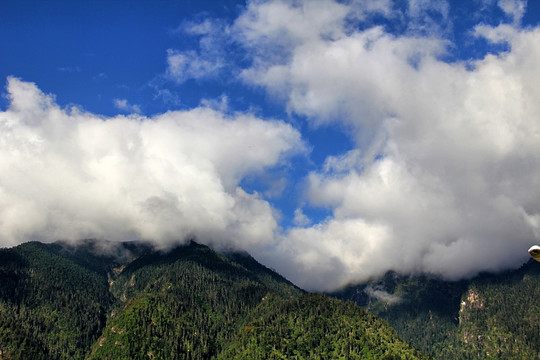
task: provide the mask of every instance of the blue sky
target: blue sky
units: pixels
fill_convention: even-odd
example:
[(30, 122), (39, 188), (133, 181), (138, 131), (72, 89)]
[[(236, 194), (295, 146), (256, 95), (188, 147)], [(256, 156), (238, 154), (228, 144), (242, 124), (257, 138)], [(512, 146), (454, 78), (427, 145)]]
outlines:
[(0, 103), (0, 242), (5, 247), (29, 240), (53, 241), (62, 238), (100, 237), (116, 240), (149, 239), (164, 247), (191, 237), (219, 247), (240, 247), (305, 288), (326, 290), (379, 275), (391, 269), (404, 273), (430, 273), (452, 279), (519, 266), (526, 259), (528, 246), (540, 240), (540, 95), (536, 85), (540, 79), (536, 64), (540, 61), (540, 2), (511, 0), (446, 1), (442, 0), (367, 0), (331, 1), (276, 0), (272, 1), (6, 1), (0, 2), (0, 79), (6, 83)]

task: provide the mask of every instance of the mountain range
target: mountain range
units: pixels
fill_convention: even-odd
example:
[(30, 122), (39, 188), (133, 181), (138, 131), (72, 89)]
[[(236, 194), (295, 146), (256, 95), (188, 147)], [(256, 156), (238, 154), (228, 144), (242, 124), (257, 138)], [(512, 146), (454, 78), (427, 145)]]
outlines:
[(138, 242), (117, 243), (98, 240), (49, 243), (30, 242), (11, 248), (0, 249), (0, 359), (376, 359), (540, 359), (540, 264), (532, 260), (518, 269), (497, 274), (481, 274), (469, 280), (449, 281), (426, 275), (412, 276), (389, 272), (381, 279), (349, 286), (331, 294), (307, 293), (242, 251), (219, 252), (193, 241), (166, 251), (156, 250), (149, 244)]
[(239, 252), (219, 253), (206, 246), (193, 242), (165, 251), (159, 251), (144, 243), (115, 243), (86, 239), (75, 244), (64, 242), (48, 244), (29, 242), (12, 248), (0, 249), (0, 359), (337, 359), (423, 359), (427, 358), (413, 346), (401, 340), (386, 321), (355, 304), (320, 294), (306, 293), (275, 272), (260, 264), (247, 253)]
[(375, 314), (387, 320), (402, 339), (409, 342), (434, 359), (540, 359), (540, 264), (532, 259), (518, 269), (497, 274), (481, 274), (471, 279), (458, 281), (445, 281), (439, 278), (425, 275), (417, 276), (403, 276), (390, 271), (381, 279), (345, 288), (331, 295), (344, 300), (351, 300)]

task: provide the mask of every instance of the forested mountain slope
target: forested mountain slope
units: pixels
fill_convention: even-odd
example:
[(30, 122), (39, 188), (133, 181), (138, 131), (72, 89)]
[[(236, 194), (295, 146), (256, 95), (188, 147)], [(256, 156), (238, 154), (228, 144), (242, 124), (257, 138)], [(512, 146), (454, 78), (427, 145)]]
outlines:
[[(239, 323), (252, 309), (256, 307), (269, 290), (269, 286), (262, 280), (259, 272), (253, 272), (204, 246), (192, 243), (188, 246), (180, 247), (167, 254), (153, 253), (141, 257), (127, 266), (111, 287), (111, 292), (118, 301), (115, 305), (111, 319), (102, 336), (92, 350), (91, 358), (128, 358), (132, 359), (154, 357), (162, 359), (183, 358), (210, 358), (218, 354), (224, 346), (232, 341), (232, 337)], [(300, 295), (301, 291), (284, 279), (274, 289), (285, 294)]]
[(84, 358), (87, 349), (95, 342), (106, 322), (107, 312), (114, 300), (104, 275), (81, 265), (72, 259), (63, 256), (60, 246), (34, 242), (24, 244), (12, 249), (0, 249), (0, 350), (4, 359), (53, 359)]
[(276, 273), (258, 263), (246, 253), (219, 254), (207, 247), (193, 242), (166, 252), (154, 251), (146, 244), (87, 241), (81, 245), (28, 243), (9, 249), (0, 249), (0, 359), (152, 359), (273, 358), (295, 356), (299, 358), (364, 358), (417, 359), (423, 356), (400, 340), (388, 324), (357, 306), (318, 295), (308, 295)]
[(244, 322), (230, 346), (220, 354), (219, 359), (376, 359), (422, 359), (427, 358), (418, 351), (399, 340), (394, 330), (378, 317), (367, 313), (352, 302), (345, 303), (319, 294), (306, 294), (296, 298), (286, 298), (269, 293)]
[(332, 295), (345, 299), (352, 300), (374, 313), (386, 319), (402, 338), (414, 344), (424, 352), (437, 359), (540, 359), (540, 264), (532, 260), (519, 269), (496, 275), (483, 274), (471, 280), (455, 282), (450, 282), (426, 276), (403, 277), (391, 272), (379, 281), (350, 287)]

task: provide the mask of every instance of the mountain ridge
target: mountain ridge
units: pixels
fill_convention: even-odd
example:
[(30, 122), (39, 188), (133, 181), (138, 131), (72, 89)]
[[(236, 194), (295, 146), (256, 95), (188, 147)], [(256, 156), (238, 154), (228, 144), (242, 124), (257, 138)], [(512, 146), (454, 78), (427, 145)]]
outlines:
[(537, 300), (540, 296), (540, 264), (531, 259), (516, 270), (508, 270), (497, 274), (483, 273), (469, 280), (446, 281), (436, 277), (424, 275), (414, 276), (403, 276), (390, 271), (379, 280), (347, 287), (330, 295), (345, 300), (352, 301), (388, 321), (401, 338), (413, 344), (425, 353), (436, 359), (500, 358), (515, 359), (540, 359), (540, 305)]
[[(207, 246), (191, 242), (167, 251), (156, 251), (149, 244), (133, 243), (115, 244), (90, 239), (82, 242), (79, 248), (74, 242), (46, 244), (31, 242), (0, 251), (0, 359), (150, 359), (275, 358), (289, 357), (330, 359), (336, 357), (350, 358), (425, 359), (422, 354), (399, 339), (394, 330), (384, 321), (357, 306), (319, 295), (308, 294), (272, 270), (260, 264), (245, 252), (218, 253)], [(344, 331), (349, 336), (330, 338), (314, 324)], [(266, 325), (257, 327), (257, 332), (246, 331), (263, 318)], [(275, 332), (283, 333), (283, 337), (275, 338)], [(323, 344), (324, 348), (316, 348), (313, 344)]]

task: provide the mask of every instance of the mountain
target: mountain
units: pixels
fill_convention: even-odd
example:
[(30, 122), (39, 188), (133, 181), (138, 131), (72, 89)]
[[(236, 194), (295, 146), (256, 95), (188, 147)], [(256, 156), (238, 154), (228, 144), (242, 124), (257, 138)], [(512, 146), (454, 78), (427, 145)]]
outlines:
[(397, 338), (395, 331), (377, 317), (369, 314), (351, 302), (346, 303), (318, 294), (306, 294), (297, 298), (286, 298), (271, 294), (264, 297), (262, 301), (247, 318), (238, 332), (232, 344), (219, 355), (217, 359), (371, 359), (410, 359), (425, 358), (419, 352)]
[(482, 274), (472, 279), (453, 282), (427, 276), (402, 276), (390, 271), (381, 280), (346, 288), (331, 295), (338, 298), (353, 301), (388, 321), (401, 338), (412, 343), (425, 353), (436, 359), (540, 359), (540, 263), (531, 260), (519, 269), (498, 274)]
[(24, 359), (83, 358), (87, 349), (98, 337), (107, 320), (107, 311), (114, 301), (105, 277), (97, 271), (79, 264), (76, 260), (64, 253), (59, 245), (49, 245), (34, 242), (24, 244), (12, 249), (0, 249), (0, 351), (4, 359)]
[(76, 244), (66, 243), (44, 244), (32, 241), (9, 249), (0, 249), (0, 359), (264, 359), (301, 358), (424, 359), (423, 355), (400, 340), (393, 329), (384, 321), (351, 302), (347, 303), (323, 295), (307, 294), (273, 271), (260, 264), (248, 254), (240, 252), (218, 253), (206, 246), (192, 242), (165, 252), (140, 243), (114, 243), (87, 239)]

